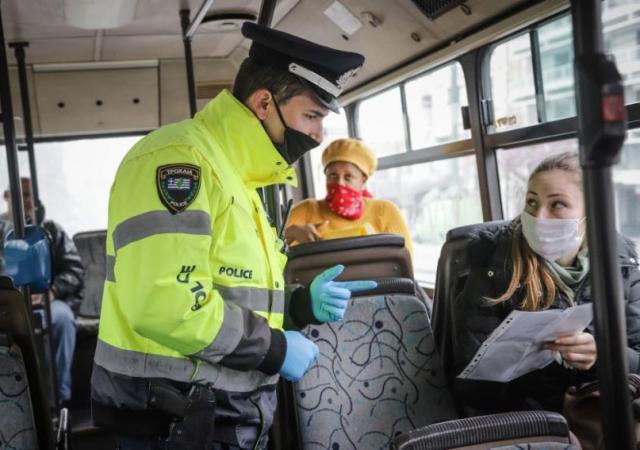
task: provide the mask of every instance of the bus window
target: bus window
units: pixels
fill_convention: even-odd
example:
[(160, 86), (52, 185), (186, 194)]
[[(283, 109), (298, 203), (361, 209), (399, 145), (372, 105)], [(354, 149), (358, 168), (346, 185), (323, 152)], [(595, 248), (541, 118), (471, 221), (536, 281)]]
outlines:
[[(87, 139), (36, 144), (35, 149), (38, 175), (40, 198), (46, 209), (46, 217), (59, 222), (70, 236), (80, 231), (106, 229), (109, 192), (118, 166), (125, 154), (141, 136)], [(21, 170), (21, 174), (28, 176), (28, 170)]]
[(311, 150), (310, 154), (312, 169), (312, 174), (315, 196), (317, 198), (324, 198), (326, 195), (326, 183), (321, 158), (323, 151), (332, 141), (336, 139), (349, 137), (347, 121), (345, 111), (341, 107), (339, 114), (331, 113), (323, 120), (323, 130), (324, 138), (321, 145)]
[(625, 88), (625, 100), (627, 104), (640, 102), (640, 3), (635, 0), (616, 0), (603, 2), (602, 14), (604, 41), (607, 52), (614, 55), (618, 69), (623, 77)]
[(537, 29), (537, 38), (539, 43), (542, 86), (544, 100), (545, 120), (550, 121), (575, 116), (576, 112), (573, 67), (574, 60), (571, 19), (569, 15), (547, 23)]
[[(529, 174), (538, 163), (547, 156), (567, 151), (578, 152), (578, 144), (576, 139), (559, 141), (505, 150), (500, 148), (497, 152), (500, 188), (504, 215), (506, 219), (513, 219), (522, 211), (527, 179)], [(616, 203), (616, 220), (617, 228), (621, 233), (635, 241), (637, 247), (640, 248), (640, 130), (631, 130), (628, 134), (622, 153), (620, 163), (614, 167), (613, 175)]]
[(499, 132), (535, 124), (537, 123), (537, 112), (530, 40), (528, 32), (496, 46), (491, 53), (490, 58), (491, 97), (493, 105), (494, 123), (490, 131)]
[[(637, 249), (640, 249), (640, 130), (633, 130), (628, 132), (627, 139), (623, 148), (620, 163), (614, 168), (613, 175), (613, 179), (615, 187), (617, 222), (618, 230), (626, 236), (633, 239), (636, 244)], [(638, 82), (635, 89), (640, 89)]]
[(374, 174), (369, 184), (374, 197), (387, 199), (395, 203), (402, 211), (412, 235), (414, 250), (414, 272), (416, 280), (430, 284), (435, 283), (436, 269), (441, 247), (444, 242), (447, 231), (452, 228), (482, 221), (476, 162), (474, 156), (470, 155), (431, 162), (380, 170)]
[(505, 219), (509, 220), (517, 216), (522, 211), (526, 190), (526, 185), (529, 176), (538, 163), (546, 157), (564, 152), (578, 152), (578, 146), (576, 139), (557, 141), (506, 150), (498, 148), (497, 153), (500, 191), (503, 208), (503, 215)]
[[(6, 151), (4, 146), (0, 146), (0, 191), (3, 195), (5, 191), (9, 189), (9, 176)], [(23, 151), (18, 151), (18, 162), (20, 175), (23, 177), (30, 177), (28, 158), (27, 152)], [(0, 198), (0, 216), (6, 213), (8, 208), (8, 204), (1, 195)]]
[(410, 133), (411, 149), (415, 150), (453, 141), (470, 138), (470, 130), (463, 130), (461, 111), (460, 107), (468, 105), (466, 89), (463, 72), (459, 63), (455, 62), (406, 83), (405, 92)]
[(403, 112), (400, 90), (398, 86), (366, 99), (359, 103), (357, 111), (357, 121), (359, 137), (375, 152), (378, 158), (389, 155), (406, 152), (407, 147), (403, 117)]
[[(573, 60), (574, 62), (571, 16), (564, 16), (546, 22), (529, 32), (497, 45), (493, 50), (490, 57), (491, 97), (493, 104), (494, 122), (489, 132), (499, 132), (550, 121), (576, 116)], [(629, 0), (603, 3), (603, 28), (606, 50), (615, 57), (618, 68), (624, 79), (626, 104), (640, 102), (640, 72), (637, 67), (640, 56), (640, 3)], [(536, 103), (536, 90), (534, 80), (535, 67), (531, 47), (532, 39), (537, 44), (540, 80), (539, 92), (540, 112)]]

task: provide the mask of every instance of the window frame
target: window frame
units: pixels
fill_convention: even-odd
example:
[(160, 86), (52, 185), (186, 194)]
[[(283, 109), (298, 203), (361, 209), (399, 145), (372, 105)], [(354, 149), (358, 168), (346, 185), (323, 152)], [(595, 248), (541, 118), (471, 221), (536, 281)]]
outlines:
[[(489, 132), (492, 113), (490, 106), (491, 96), (490, 61), (494, 47), (527, 33), (538, 44), (536, 35), (539, 28), (564, 17), (570, 16), (570, 11), (568, 7), (561, 11), (511, 32), (497, 40), (458, 56), (428, 67), (416, 74), (383, 89), (377, 90), (349, 104), (347, 118), (351, 137), (361, 138), (358, 128), (358, 109), (360, 104), (369, 98), (412, 81), (456, 62), (461, 65), (465, 80), (468, 101), (471, 138), (433, 146), (412, 150), (409, 134), (405, 140), (407, 144), (405, 152), (382, 157), (377, 161), (381, 170), (463, 156), (475, 153), (483, 215), (484, 221), (503, 220), (503, 214), (496, 154), (497, 148), (506, 149), (578, 137), (578, 121), (576, 116), (548, 121), (539, 121), (546, 116), (546, 106), (544, 102), (544, 85), (542, 81), (540, 61), (534, 62), (534, 83), (539, 123), (511, 130)], [(640, 128), (640, 101), (625, 104), (628, 119), (627, 126), (629, 130)], [(409, 130), (410, 121), (406, 107), (406, 101), (402, 101), (405, 130)], [(532, 45), (532, 59), (539, 56)], [(401, 87), (401, 100), (404, 91)]]

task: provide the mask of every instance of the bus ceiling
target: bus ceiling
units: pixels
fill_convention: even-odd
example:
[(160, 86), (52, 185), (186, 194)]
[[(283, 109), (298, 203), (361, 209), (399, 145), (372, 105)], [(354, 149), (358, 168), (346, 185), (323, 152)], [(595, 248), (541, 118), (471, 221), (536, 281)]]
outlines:
[[(229, 88), (240, 63), (248, 55), (248, 42), (242, 38), (239, 28), (243, 20), (257, 20), (262, 4), (262, 0), (154, 0), (116, 0), (107, 2), (79, 0), (23, 0), (2, 3), (6, 42), (26, 41), (30, 45), (25, 49), (33, 129), (35, 137), (72, 134), (146, 131), (189, 116), (193, 107), (189, 102), (185, 64), (184, 25), (189, 33), (195, 82), (196, 110), (223, 88)], [(510, 23), (509, 19), (529, 8), (548, 4), (552, 13), (569, 2), (558, 0), (534, 1), (529, 0), (428, 2), (413, 0), (378, 0), (365, 2), (354, 0), (277, 0), (271, 26), (329, 46), (364, 53), (367, 59), (365, 66), (347, 89), (376, 85), (381, 78), (444, 47), (448, 47), (494, 23)], [(7, 51), (15, 115), (22, 116), (15, 55)], [(180, 15), (180, 10), (189, 10), (188, 23)], [(436, 3), (449, 5), (444, 8), (428, 8)], [(17, 123), (18, 137), (24, 133), (21, 124)], [(198, 17), (202, 22), (193, 26)]]

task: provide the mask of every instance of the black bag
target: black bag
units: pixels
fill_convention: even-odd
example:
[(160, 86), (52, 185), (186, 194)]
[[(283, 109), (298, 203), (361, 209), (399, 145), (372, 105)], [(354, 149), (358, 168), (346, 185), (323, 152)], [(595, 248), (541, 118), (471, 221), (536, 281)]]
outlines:
[[(601, 423), (601, 413), (599, 381), (593, 381), (577, 387), (573, 386), (566, 392), (564, 399), (563, 413), (569, 425), (570, 429), (580, 441), (583, 450), (599, 450), (604, 449), (604, 438)], [(628, 383), (632, 401), (632, 409), (634, 416), (636, 439), (640, 443), (640, 376), (636, 374), (629, 374)]]

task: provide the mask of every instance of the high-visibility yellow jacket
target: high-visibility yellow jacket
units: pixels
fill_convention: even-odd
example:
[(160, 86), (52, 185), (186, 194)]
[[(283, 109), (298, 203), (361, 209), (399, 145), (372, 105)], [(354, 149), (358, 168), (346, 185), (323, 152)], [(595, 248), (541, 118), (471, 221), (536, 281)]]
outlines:
[[(102, 401), (115, 395), (108, 377), (164, 378), (178, 381), (211, 383), (215, 389), (237, 392), (251, 392), (261, 386), (275, 383), (286, 347), (282, 331), (284, 307), (284, 281), (282, 275), (287, 256), (281, 253), (282, 245), (268, 220), (256, 189), (276, 183), (297, 184), (294, 170), (285, 162), (252, 112), (225, 90), (192, 119), (160, 128), (139, 141), (129, 152), (119, 167), (110, 195), (107, 243), (107, 278), (105, 283), (95, 363), (102, 375), (93, 378), (93, 397)], [(175, 212), (163, 203), (160, 177), (164, 167), (186, 170), (191, 178), (168, 184), (171, 189), (189, 189), (196, 194), (177, 207), (188, 205), (183, 212)], [(118, 407), (127, 400), (111, 399)]]

